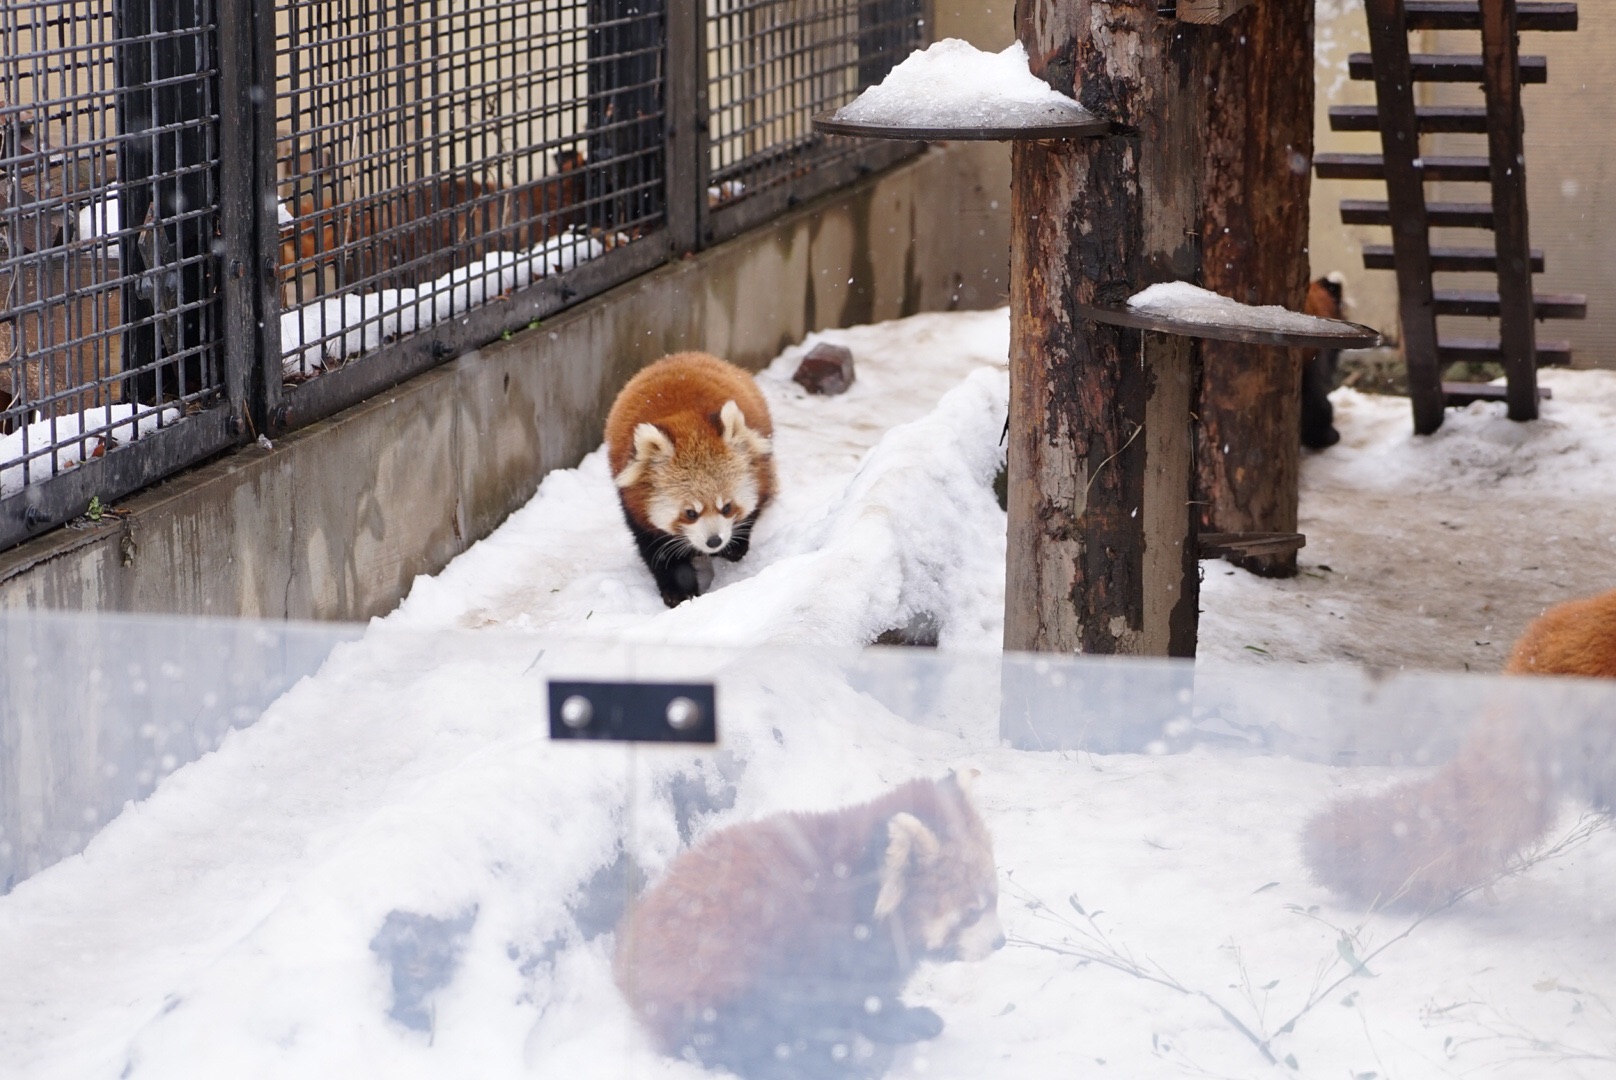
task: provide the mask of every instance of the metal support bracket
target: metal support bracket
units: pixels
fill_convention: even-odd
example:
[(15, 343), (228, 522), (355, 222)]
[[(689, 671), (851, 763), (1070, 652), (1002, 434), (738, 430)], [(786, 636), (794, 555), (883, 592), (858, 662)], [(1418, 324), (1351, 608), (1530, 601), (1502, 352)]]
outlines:
[(712, 745), (717, 742), (715, 691), (712, 684), (551, 681), (547, 687), (551, 738), (555, 740), (591, 740)]

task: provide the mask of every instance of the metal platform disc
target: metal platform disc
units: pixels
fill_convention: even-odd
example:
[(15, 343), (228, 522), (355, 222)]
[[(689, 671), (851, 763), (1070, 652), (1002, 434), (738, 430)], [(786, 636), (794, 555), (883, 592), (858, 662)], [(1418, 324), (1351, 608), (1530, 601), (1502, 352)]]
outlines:
[(970, 141), (1028, 141), (1085, 138), (1107, 135), (1111, 129), (1111, 122), (1081, 111), (1081, 118), (1011, 127), (906, 127), (871, 124), (834, 119), (833, 114), (826, 114), (813, 118), (814, 129), (822, 134), (895, 140)]
[(1187, 337), (1289, 347), (1348, 349), (1372, 348), (1381, 344), (1381, 334), (1372, 328), (1341, 320), (1320, 320), (1339, 330), (1315, 333), (1261, 329), (1235, 324), (1220, 324), (1192, 321), (1153, 314), (1122, 306), (1100, 306), (1076, 304), (1073, 309), (1083, 318), (1101, 323)]

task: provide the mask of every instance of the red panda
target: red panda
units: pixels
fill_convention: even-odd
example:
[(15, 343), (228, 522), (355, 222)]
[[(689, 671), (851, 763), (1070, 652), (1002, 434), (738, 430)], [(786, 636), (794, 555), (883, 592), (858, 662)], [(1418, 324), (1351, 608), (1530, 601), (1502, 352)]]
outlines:
[(772, 452), (772, 421), (765, 401), (752, 376), (739, 368), (704, 353), (686, 352), (662, 358), (638, 373), (617, 396), (605, 424), (608, 460), (620, 497), (625, 519), (668, 607), (699, 594), (692, 556), (719, 555), (734, 562), (748, 553), (752, 526), (773, 495), (776, 483)]
[(903, 1006), (897, 997), (921, 960), (980, 960), (1005, 943), (996, 912), (998, 890), (990, 836), (968, 796), (972, 773), (910, 782), (871, 802), (825, 813), (786, 813), (721, 830), (674, 860), (663, 877), (628, 911), (618, 932), (613, 975), (633, 1010), (664, 1053), (731, 1070), (743, 1078), (875, 1077), (885, 1071), (898, 1045), (935, 1037), (943, 1020), (929, 1008)]
[[(1383, 793), (1340, 800), (1310, 822), (1303, 836), (1304, 856), (1316, 879), (1334, 890), (1364, 901), (1420, 906), (1442, 902), (1458, 890), (1486, 882), (1505, 869), (1510, 857), (1541, 838), (1553, 821), (1563, 796), (1582, 797), (1607, 814), (1616, 806), (1616, 715), (1600, 721), (1544, 715), (1511, 717), (1483, 716), (1453, 759), (1427, 779), (1404, 784)], [(1555, 606), (1529, 626), (1515, 646), (1504, 670), (1510, 674), (1568, 675), (1616, 678), (1616, 591)]]
[[(1333, 425), (1333, 409), (1328, 396), (1333, 389), (1339, 360), (1339, 349), (1321, 349), (1308, 352), (1303, 364), (1300, 431), (1302, 444), (1313, 449), (1325, 449), (1339, 441), (1340, 435)], [(1338, 273), (1332, 273), (1309, 283), (1303, 312), (1317, 317), (1340, 320), (1343, 316), (1343, 277)]]

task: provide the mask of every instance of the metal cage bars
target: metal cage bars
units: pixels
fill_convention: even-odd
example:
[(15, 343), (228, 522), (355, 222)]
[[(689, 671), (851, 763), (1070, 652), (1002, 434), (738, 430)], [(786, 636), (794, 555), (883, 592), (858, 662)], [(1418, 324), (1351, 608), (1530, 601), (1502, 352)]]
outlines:
[[(0, 22), (0, 390), (0, 549), (81, 514), (94, 496), (112, 501), (231, 446), (307, 424), (685, 253), (715, 243), (918, 150), (814, 136), (808, 121), (881, 78), (929, 33), (927, 0), (280, 0), (115, 0), (109, 13), (88, 0), (13, 0)], [(317, 348), (320, 374), (296, 369)]]

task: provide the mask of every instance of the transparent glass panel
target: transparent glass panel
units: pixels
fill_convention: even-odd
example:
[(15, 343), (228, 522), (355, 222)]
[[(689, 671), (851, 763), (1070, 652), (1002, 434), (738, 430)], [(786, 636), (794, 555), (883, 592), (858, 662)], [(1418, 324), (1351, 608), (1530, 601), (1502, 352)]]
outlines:
[[(152, 715), (184, 719), (240, 669), (255, 689), (232, 698), (254, 714), (126, 807), (78, 853), (31, 874), (0, 899), (0, 1042), (20, 1076), (340, 1075), (897, 1077), (1150, 1076), (1604, 1076), (1616, 1062), (1616, 844), (1607, 823), (1616, 758), (1616, 688), (1599, 683), (971, 655), (924, 649), (692, 651), (481, 632), (402, 634), (381, 622), (357, 631), (213, 624), (182, 632), (172, 623), (104, 619), (48, 628), (51, 654), (92, 656), (140, 641), (146, 663), (179, 668)], [(551, 741), (546, 704), (550, 679), (712, 682), (720, 737), (716, 746)], [(14, 713), (29, 664), (17, 642), (47, 639), (25, 619), (5, 623), (6, 729), (43, 741), (77, 721), (71, 712)], [(49, 789), (53, 764), (13, 765), (8, 742), (7, 814), (25, 781)], [(117, 746), (119, 725), (150, 721), (133, 711), (96, 737)]]

